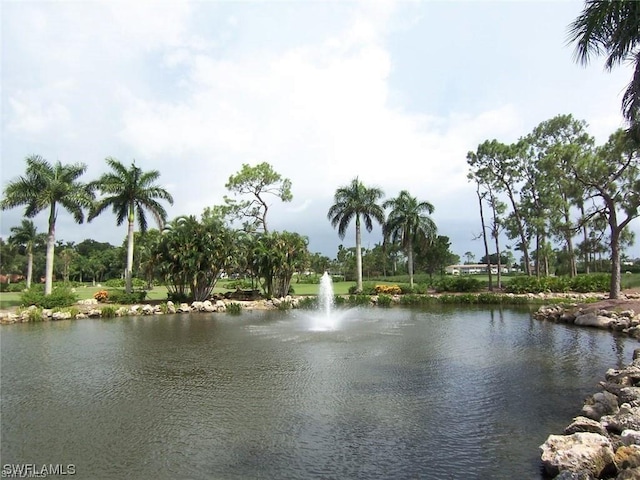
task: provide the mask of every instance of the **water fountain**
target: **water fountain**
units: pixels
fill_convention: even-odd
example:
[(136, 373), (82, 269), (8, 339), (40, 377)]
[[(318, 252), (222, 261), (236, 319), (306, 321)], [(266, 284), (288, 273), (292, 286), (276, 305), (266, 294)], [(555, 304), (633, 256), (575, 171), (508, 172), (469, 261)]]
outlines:
[(333, 310), (334, 304), (334, 295), (332, 279), (328, 272), (325, 272), (321, 278), (318, 299), (318, 314), (314, 316), (314, 321), (313, 330), (333, 330), (336, 328), (337, 320)]

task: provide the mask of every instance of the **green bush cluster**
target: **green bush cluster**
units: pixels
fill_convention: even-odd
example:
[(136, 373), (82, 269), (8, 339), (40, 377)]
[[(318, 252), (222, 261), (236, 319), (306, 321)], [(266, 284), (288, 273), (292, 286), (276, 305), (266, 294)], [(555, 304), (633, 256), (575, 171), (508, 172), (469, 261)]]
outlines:
[(277, 309), (281, 311), (284, 311), (289, 310), (292, 308), (292, 304), (290, 301), (286, 300), (281, 302), (277, 305)]
[(610, 289), (611, 275), (604, 273), (596, 273), (598, 274), (579, 275), (570, 280), (570, 290), (583, 293), (592, 292), (605, 292)]
[(36, 308), (28, 309), (27, 312), (27, 318), (28, 322), (40, 322), (44, 321), (43, 313), (43, 309), (42, 307), (38, 307)]
[(59, 286), (52, 289), (52, 292), (49, 296), (44, 294), (44, 285), (36, 285), (28, 290), (23, 292), (21, 296), (21, 304), (24, 306), (34, 305), (43, 308), (50, 309), (69, 306), (74, 304), (78, 301), (78, 297), (68, 286)]
[(117, 310), (115, 306), (111, 305), (106, 305), (102, 307), (101, 308), (101, 316), (104, 318), (113, 318), (116, 316), (116, 312)]
[(309, 284), (320, 284), (320, 283), (322, 276), (318, 274), (308, 274), (310, 275), (305, 275), (300, 278), (300, 282), (302, 283)]
[(167, 292), (167, 300), (172, 302), (175, 303), (186, 303), (190, 301), (191, 300), (188, 295), (189, 294), (178, 292)]
[(0, 292), (8, 292), (6, 293), (13, 292), (20, 292), (26, 289), (26, 282), (24, 281), (19, 281), (21, 282), (11, 283), (0, 283)]
[(392, 303), (392, 296), (384, 294), (380, 294), (379, 296), (378, 294), (378, 300), (377, 305), (381, 307), (390, 307)]
[(368, 306), (371, 301), (370, 296), (365, 294), (358, 294), (354, 295), (349, 295), (346, 302), (348, 305), (353, 307), (360, 306)]
[(308, 310), (317, 308), (318, 304), (318, 300), (317, 297), (313, 296), (307, 296), (300, 298), (298, 302), (298, 308)]
[(589, 292), (599, 292), (608, 291), (610, 286), (610, 274), (600, 273), (596, 274), (591, 274), (579, 275), (573, 278), (565, 276), (555, 277), (544, 277), (524, 276), (514, 277), (505, 287), (506, 292), (519, 294), (530, 293), (553, 292), (566, 292), (571, 291), (584, 293)]
[(335, 296), (334, 301), (334, 305), (338, 307), (344, 306), (347, 304), (347, 300), (345, 297), (341, 296)]
[(137, 304), (143, 302), (147, 296), (147, 292), (144, 290), (140, 290), (134, 291), (128, 294), (123, 290), (113, 290), (109, 292), (109, 302), (124, 305), (128, 305)]
[(433, 297), (429, 297), (417, 294), (411, 293), (410, 294), (402, 295), (400, 298), (400, 305), (411, 306), (423, 305), (424, 304), (433, 303)]
[(443, 277), (435, 284), (436, 292), (456, 292), (460, 293), (469, 292), (475, 292), (480, 291), (483, 287), (483, 283), (479, 280), (470, 276), (460, 276), (458, 277), (453, 276), (449, 277)]
[(239, 303), (233, 302), (226, 305), (226, 312), (232, 315), (239, 315), (242, 311), (243, 306)]
[[(105, 286), (111, 288), (125, 288), (125, 279), (109, 279), (102, 284)], [(133, 277), (132, 280), (132, 284), (133, 288), (140, 289), (146, 287), (147, 283), (142, 279), (137, 278)]]
[(224, 283), (223, 287), (232, 290), (237, 290), (235, 289), (248, 290), (253, 289), (252, 281), (249, 279), (237, 279), (235, 280), (230, 280)]

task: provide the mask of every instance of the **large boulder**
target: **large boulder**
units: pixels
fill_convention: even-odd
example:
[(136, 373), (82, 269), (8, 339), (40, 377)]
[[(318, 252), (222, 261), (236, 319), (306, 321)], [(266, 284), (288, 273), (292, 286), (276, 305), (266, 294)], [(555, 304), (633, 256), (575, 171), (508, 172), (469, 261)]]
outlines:
[(166, 304), (168, 314), (175, 314), (177, 310), (176, 309), (175, 305), (172, 301), (168, 300)]
[(605, 329), (609, 327), (615, 320), (607, 316), (601, 315), (595, 312), (589, 312), (578, 316), (575, 319), (574, 324), (580, 326), (586, 326)]
[(606, 473), (615, 471), (613, 447), (610, 440), (602, 435), (590, 432), (580, 432), (570, 435), (550, 435), (541, 447), (542, 453), (541, 457), (544, 469), (547, 474), (554, 476), (565, 470), (573, 472), (587, 472), (599, 477)]
[(619, 410), (616, 414), (604, 416), (600, 419), (601, 423), (608, 431), (619, 434), (626, 430), (640, 430), (640, 407), (633, 407), (626, 403), (621, 405)]
[(554, 480), (598, 480), (589, 472), (583, 471), (579, 472), (564, 471), (554, 478)]
[(70, 312), (66, 311), (59, 311), (58, 312), (54, 312), (51, 316), (52, 320), (62, 320), (71, 319), (72, 315)]
[(632, 468), (634, 469), (630, 469), (624, 470), (618, 474), (619, 475), (615, 477), (615, 480), (636, 480), (640, 479), (640, 468)]
[(583, 416), (575, 417), (570, 425), (566, 427), (564, 432), (567, 436), (578, 432), (590, 432), (599, 434), (605, 436), (607, 435), (607, 432), (603, 425), (598, 421)]
[(603, 391), (595, 394), (588, 398), (587, 399), (585, 404), (582, 409), (582, 414), (587, 417), (599, 421), (602, 416), (616, 413), (618, 410), (618, 399), (616, 395), (607, 391)]
[(636, 445), (628, 445), (630, 446), (623, 445), (616, 450), (614, 460), (617, 467), (620, 470), (640, 467), (640, 446)]
[(626, 445), (640, 445), (640, 431), (628, 429), (622, 431), (621, 435), (620, 435), (622, 443)]
[(203, 302), (202, 303), (201, 311), (210, 312), (215, 312), (216, 310), (215, 306), (214, 306), (210, 300), (207, 300)]

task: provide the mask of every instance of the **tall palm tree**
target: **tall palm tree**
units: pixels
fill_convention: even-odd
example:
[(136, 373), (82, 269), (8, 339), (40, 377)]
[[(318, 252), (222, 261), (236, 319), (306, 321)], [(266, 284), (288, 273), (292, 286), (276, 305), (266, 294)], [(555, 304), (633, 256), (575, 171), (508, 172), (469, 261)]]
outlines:
[(23, 219), (20, 226), (13, 227), (10, 229), (12, 234), (9, 238), (9, 242), (20, 247), (24, 248), (27, 258), (27, 268), (26, 287), (30, 288), (32, 283), (33, 273), (33, 251), (35, 247), (44, 245), (46, 242), (46, 235), (37, 232), (37, 229), (32, 220)]
[(426, 201), (419, 201), (404, 189), (397, 197), (384, 202), (382, 207), (391, 209), (383, 228), (385, 241), (389, 239), (394, 243), (399, 242), (407, 254), (409, 279), (411, 288), (414, 283), (413, 248), (418, 242), (430, 241), (435, 238), (437, 231), (436, 223), (428, 216), (434, 212), (434, 206)]
[(94, 198), (91, 186), (77, 180), (86, 172), (86, 164), (76, 164), (64, 165), (59, 161), (52, 165), (40, 156), (35, 155), (27, 158), (26, 174), (8, 183), (4, 191), (4, 197), (0, 202), (0, 208), (4, 210), (18, 206), (26, 205), (24, 216), (28, 218), (32, 218), (45, 209), (49, 209), (46, 257), (45, 278), (45, 295), (51, 294), (52, 288), (55, 241), (55, 228), (59, 205), (71, 213), (76, 223), (83, 223), (84, 219), (83, 208), (89, 208)]
[(127, 262), (125, 275), (126, 293), (132, 293), (132, 276), (134, 245), (134, 230), (136, 214), (140, 231), (144, 233), (147, 229), (147, 221), (145, 210), (149, 211), (156, 221), (160, 229), (162, 229), (167, 217), (165, 209), (156, 199), (165, 200), (173, 205), (173, 199), (170, 193), (163, 188), (154, 183), (160, 176), (159, 171), (155, 170), (144, 172), (134, 163), (128, 168), (116, 159), (109, 157), (105, 160), (113, 171), (104, 174), (91, 185), (100, 191), (103, 197), (94, 204), (89, 215), (89, 221), (101, 214), (106, 208), (111, 207), (117, 219), (117, 225), (120, 226), (126, 219), (128, 223), (127, 238)]
[(591, 56), (607, 55), (605, 66), (609, 71), (618, 65), (628, 62), (633, 62), (635, 66), (634, 74), (624, 94), (622, 102), (622, 109), (625, 119), (629, 121), (632, 131), (638, 133), (640, 126), (640, 2), (627, 0), (586, 0), (584, 9), (569, 27), (569, 42), (576, 42), (575, 57), (580, 63), (588, 64)]
[(368, 188), (356, 177), (349, 185), (340, 187), (336, 191), (334, 197), (334, 204), (330, 208), (327, 215), (333, 227), (338, 227), (338, 234), (343, 240), (349, 225), (355, 217), (356, 237), (356, 251), (357, 291), (362, 292), (362, 265), (361, 242), (361, 219), (363, 220), (367, 231), (372, 232), (374, 219), (380, 224), (384, 224), (384, 210), (378, 203), (383, 196), (382, 190), (375, 187)]

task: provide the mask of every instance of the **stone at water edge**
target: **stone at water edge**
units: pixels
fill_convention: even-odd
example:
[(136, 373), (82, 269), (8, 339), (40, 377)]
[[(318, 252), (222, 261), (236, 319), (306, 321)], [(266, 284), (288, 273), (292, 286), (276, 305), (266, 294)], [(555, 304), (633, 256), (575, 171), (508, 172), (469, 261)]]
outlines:
[(542, 453), (541, 457), (545, 471), (550, 475), (556, 475), (560, 472), (566, 470), (577, 472), (589, 472), (595, 476), (599, 476), (615, 469), (613, 448), (610, 439), (598, 434), (589, 432), (581, 432), (570, 435), (550, 435), (544, 444), (540, 446)]
[(594, 420), (600, 420), (601, 416), (613, 414), (618, 412), (618, 400), (617, 396), (607, 391), (603, 391), (595, 394), (588, 398), (582, 409), (582, 414), (585, 416)]
[(577, 316), (575, 319), (574, 324), (580, 326), (586, 326), (598, 328), (608, 328), (615, 320), (607, 316), (599, 315), (594, 312), (590, 312), (582, 315)]

